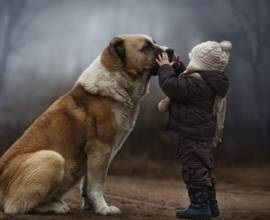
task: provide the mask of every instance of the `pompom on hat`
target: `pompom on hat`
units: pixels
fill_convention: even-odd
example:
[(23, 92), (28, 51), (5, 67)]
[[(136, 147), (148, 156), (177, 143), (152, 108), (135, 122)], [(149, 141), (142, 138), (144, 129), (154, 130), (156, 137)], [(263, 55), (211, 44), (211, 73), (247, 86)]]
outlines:
[(191, 51), (189, 55), (190, 61), (185, 72), (204, 71), (216, 71), (223, 72), (229, 60), (230, 55), (230, 51), (232, 47), (232, 45), (230, 41), (223, 41), (219, 43), (214, 41), (206, 41), (195, 46)]

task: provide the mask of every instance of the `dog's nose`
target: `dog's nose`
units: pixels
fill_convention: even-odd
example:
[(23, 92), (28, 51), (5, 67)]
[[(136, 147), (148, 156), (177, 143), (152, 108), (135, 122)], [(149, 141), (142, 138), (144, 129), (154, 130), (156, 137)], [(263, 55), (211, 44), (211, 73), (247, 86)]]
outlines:
[(174, 57), (174, 50), (170, 48), (166, 49), (165, 51), (167, 54), (170, 62), (172, 62)]
[(174, 55), (174, 50), (170, 48), (166, 48), (168, 49), (164, 50), (168, 53), (173, 53)]

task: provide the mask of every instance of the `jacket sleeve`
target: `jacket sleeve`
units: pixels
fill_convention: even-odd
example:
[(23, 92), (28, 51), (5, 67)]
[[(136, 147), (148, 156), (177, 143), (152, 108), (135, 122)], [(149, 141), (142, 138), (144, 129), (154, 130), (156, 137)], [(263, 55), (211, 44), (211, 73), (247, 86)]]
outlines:
[(185, 66), (181, 61), (179, 65), (178, 64), (172, 67), (176, 70), (175, 71), (176, 75), (178, 76), (183, 72), (187, 69), (186, 68)]
[(159, 68), (158, 72), (159, 78), (159, 84), (161, 88), (164, 92), (172, 101), (181, 102), (185, 101), (188, 97), (187, 84), (187, 79), (185, 78), (179, 78), (172, 67), (169, 65), (163, 65)]

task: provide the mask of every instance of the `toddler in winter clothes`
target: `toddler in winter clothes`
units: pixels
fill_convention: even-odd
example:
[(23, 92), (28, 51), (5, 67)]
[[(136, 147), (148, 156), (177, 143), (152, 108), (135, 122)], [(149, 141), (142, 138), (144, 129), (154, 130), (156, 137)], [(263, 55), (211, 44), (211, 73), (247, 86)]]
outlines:
[(169, 116), (168, 129), (171, 130), (179, 136), (179, 148), (182, 165), (182, 171), (183, 179), (187, 187), (190, 199), (190, 206), (185, 210), (178, 210), (175, 215), (179, 218), (198, 218), (209, 219), (219, 215), (219, 211), (215, 194), (215, 181), (212, 174), (213, 164), (213, 149), (216, 144), (221, 141), (221, 136), (225, 114), (226, 101), (225, 97), (228, 90), (229, 84), (228, 78), (223, 71), (228, 63), (230, 51), (232, 46), (229, 41), (224, 41), (220, 43), (212, 41), (207, 41), (196, 46), (192, 49), (189, 55), (190, 60), (187, 69), (178, 59), (170, 63), (166, 53), (161, 54), (156, 60), (160, 67), (158, 71), (160, 87), (168, 97), (164, 99), (159, 103), (158, 107), (160, 111), (169, 111)]

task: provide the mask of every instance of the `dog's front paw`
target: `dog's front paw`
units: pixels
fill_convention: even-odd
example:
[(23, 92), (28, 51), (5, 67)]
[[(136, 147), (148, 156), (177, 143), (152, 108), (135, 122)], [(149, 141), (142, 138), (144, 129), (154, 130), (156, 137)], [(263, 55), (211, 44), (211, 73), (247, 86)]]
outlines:
[(118, 207), (114, 206), (104, 206), (106, 207), (101, 207), (96, 210), (95, 212), (102, 215), (118, 214), (121, 214), (121, 211)]

